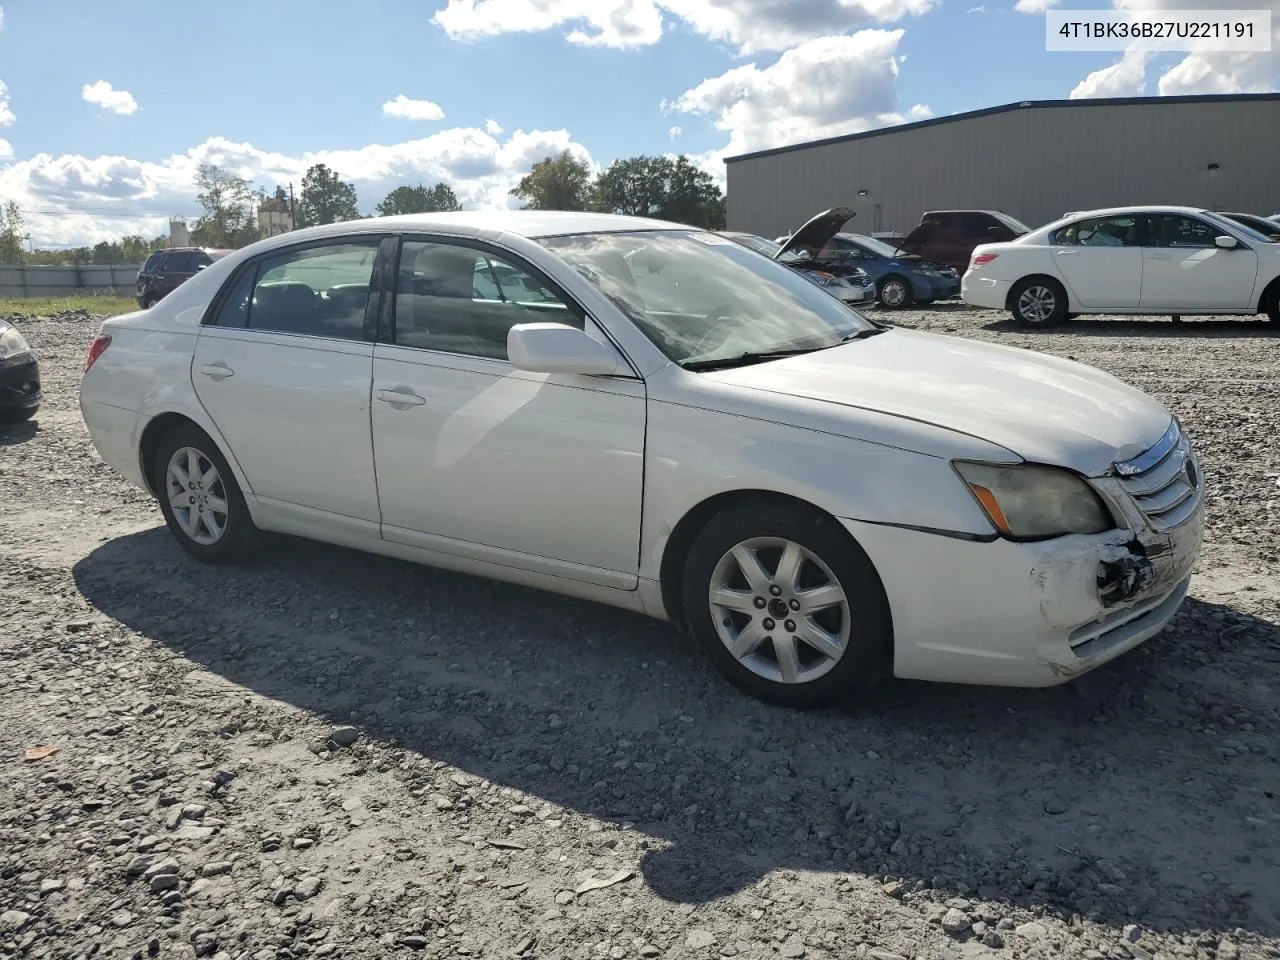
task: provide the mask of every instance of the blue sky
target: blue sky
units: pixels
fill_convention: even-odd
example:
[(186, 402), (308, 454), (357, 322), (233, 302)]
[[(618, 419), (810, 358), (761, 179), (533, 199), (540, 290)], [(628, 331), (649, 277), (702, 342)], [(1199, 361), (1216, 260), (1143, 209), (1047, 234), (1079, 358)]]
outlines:
[[(7, 0), (0, 40), (0, 192), (21, 202), (38, 243), (79, 243), (128, 232), (160, 233), (168, 213), (197, 213), (190, 177), (199, 161), (215, 161), (266, 187), (299, 178), (308, 163), (323, 159), (355, 183), (366, 212), (395, 184), (449, 180), (468, 206), (504, 205), (509, 187), (540, 157), (567, 147), (595, 165), (638, 153), (687, 152), (718, 176), (726, 154), (1019, 100), (1276, 88), (1276, 54), (1208, 57), (1045, 53), (1043, 9), (1054, 0), (345, 0), (222, 0), (212, 5), (153, 0)], [(1118, 7), (1204, 7), (1208, 0), (1113, 0)], [(1280, 0), (1235, 0), (1232, 6), (1280, 8)], [(1104, 0), (1061, 5), (1101, 8)]]

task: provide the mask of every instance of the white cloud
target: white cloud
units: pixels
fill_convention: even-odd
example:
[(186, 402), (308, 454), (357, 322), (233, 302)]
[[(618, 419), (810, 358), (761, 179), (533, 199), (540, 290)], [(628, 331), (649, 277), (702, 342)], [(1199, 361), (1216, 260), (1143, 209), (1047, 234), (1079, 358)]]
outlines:
[(82, 98), (87, 102), (108, 111), (123, 115), (131, 115), (137, 111), (138, 105), (132, 94), (127, 91), (114, 89), (111, 83), (105, 80), (100, 80), (90, 84), (85, 84), (82, 88)]
[(682, 127), (678, 126), (672, 126), (669, 131), (669, 139), (673, 141), (682, 135), (683, 131)]
[(984, 3), (968, 9), (967, 13), (971, 15), (981, 15), (987, 13), (987, 9)]
[(498, 123), (498, 122), (490, 118), (485, 121), (485, 131), (491, 135), (495, 136), (500, 134), (503, 132), (503, 128)]
[(594, 167), (590, 153), (564, 130), (515, 131), (502, 141), (479, 128), (453, 128), (423, 138), (388, 145), (372, 144), (358, 149), (317, 151), (298, 156), (266, 151), (247, 144), (214, 137), (189, 150), (157, 161), (143, 161), (122, 156), (38, 155), (0, 167), (0, 196), (15, 199), (25, 211), (36, 245), (80, 245), (138, 232), (149, 237), (165, 233), (170, 214), (199, 215), (193, 179), (199, 163), (214, 163), (268, 190), (292, 182), (297, 188), (308, 166), (324, 162), (357, 188), (360, 209), (368, 213), (389, 190), (406, 182), (448, 182), (467, 209), (503, 208), (512, 205), (507, 193), (537, 160), (567, 150)]
[(905, 116), (898, 111), (896, 84), (898, 69), (897, 49), (905, 31), (867, 30), (851, 35), (822, 37), (786, 51), (770, 66), (745, 65), (704, 81), (663, 107), (669, 111), (715, 116), (715, 126), (729, 134), (729, 144), (717, 154), (725, 156), (792, 143), (849, 133), (931, 116), (928, 106), (913, 106)]
[(402, 119), (426, 121), (442, 120), (445, 115), (443, 109), (433, 101), (410, 99), (401, 94), (394, 99), (384, 102), (382, 106), (382, 112), (386, 115)]
[(624, 48), (651, 45), (661, 40), (667, 15), (707, 38), (732, 44), (745, 54), (785, 49), (814, 38), (873, 24), (889, 24), (910, 15), (920, 15), (937, 6), (940, 0), (450, 0), (432, 19), (453, 38), (470, 40), (499, 34), (567, 29), (566, 39), (575, 44)]
[(1035, 14), (1043, 13), (1050, 9), (1060, 5), (1061, 0), (1017, 0), (1014, 9), (1020, 13)]
[(8, 140), (0, 138), (0, 159), (6, 159), (12, 157), (14, 153), (12, 146)]
[(1126, 97), (1141, 96), (1146, 93), (1146, 70), (1150, 57), (1148, 52), (1140, 50), (1125, 51), (1122, 58), (1114, 64), (1091, 73), (1070, 92), (1070, 99)]
[(7, 87), (4, 82), (0, 79), (0, 127), (10, 125), (16, 120), (15, 116), (10, 107), (7, 95)]
[[(1272, 11), (1273, 44), (1271, 52), (1239, 53), (1186, 52), (1159, 77), (1157, 88), (1160, 96), (1270, 92), (1280, 88), (1280, 0), (1255, 0), (1250, 4), (1237, 3), (1234, 7)], [(1113, 0), (1113, 6), (1120, 10), (1151, 11), (1202, 10), (1209, 6), (1204, 0)], [(1132, 54), (1126, 53), (1124, 58), (1108, 69), (1122, 72), (1126, 61)], [(1080, 85), (1085, 86), (1097, 74), (1093, 74)]]

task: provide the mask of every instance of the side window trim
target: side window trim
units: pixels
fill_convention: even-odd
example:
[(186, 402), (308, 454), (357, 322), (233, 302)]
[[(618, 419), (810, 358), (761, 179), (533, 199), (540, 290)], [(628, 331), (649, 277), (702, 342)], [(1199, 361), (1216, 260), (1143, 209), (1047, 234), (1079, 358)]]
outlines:
[(256, 329), (250, 325), (252, 310), (252, 295), (257, 286), (261, 266), (264, 262), (312, 248), (368, 243), (374, 247), (375, 255), (370, 274), (370, 294), (366, 301), (363, 334), (359, 341), (347, 338), (327, 337), (320, 334), (305, 334), (316, 338), (344, 342), (376, 342), (379, 323), (382, 291), (380, 263), (385, 267), (384, 253), (397, 239), (395, 235), (378, 233), (363, 234), (356, 233), (299, 242), (266, 251), (238, 266), (223, 284), (201, 318), (200, 326), (218, 326), (217, 319), (227, 299), (248, 271), (255, 273), (251, 287), (251, 294), (244, 327), (224, 328), (265, 334), (291, 336), (291, 332)]

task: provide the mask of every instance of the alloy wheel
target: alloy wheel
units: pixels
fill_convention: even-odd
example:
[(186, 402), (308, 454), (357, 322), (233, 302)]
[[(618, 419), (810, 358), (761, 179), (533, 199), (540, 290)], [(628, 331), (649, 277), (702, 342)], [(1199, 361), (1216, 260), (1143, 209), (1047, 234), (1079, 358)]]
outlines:
[(210, 547), (219, 542), (226, 532), (230, 507), (223, 481), (217, 468), (206, 455), (194, 447), (184, 446), (176, 450), (170, 458), (165, 472), (166, 494), (175, 519), (182, 530), (193, 542)]
[(1041, 285), (1032, 285), (1022, 292), (1017, 301), (1018, 314), (1026, 321), (1030, 323), (1044, 323), (1052, 317), (1056, 309), (1056, 295), (1049, 287)]
[(899, 307), (906, 301), (906, 289), (904, 284), (899, 281), (890, 281), (883, 286), (881, 293), (881, 299), (885, 306), (892, 307)]
[(795, 684), (810, 682), (828, 673), (839, 663), (849, 646), (850, 610), (846, 593), (829, 567), (813, 552), (788, 538), (764, 537), (743, 541), (726, 552), (714, 568), (708, 592), (711, 613), (719, 639), (738, 662), (753, 673), (772, 682)]

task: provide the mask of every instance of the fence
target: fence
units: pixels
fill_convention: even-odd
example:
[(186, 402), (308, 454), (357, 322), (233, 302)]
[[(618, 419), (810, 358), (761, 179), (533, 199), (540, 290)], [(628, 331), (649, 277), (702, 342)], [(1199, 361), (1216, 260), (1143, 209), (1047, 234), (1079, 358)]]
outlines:
[(13, 298), (28, 298), (103, 293), (118, 291), (130, 296), (134, 291), (136, 276), (140, 268), (140, 264), (28, 266), (0, 265), (0, 297)]

